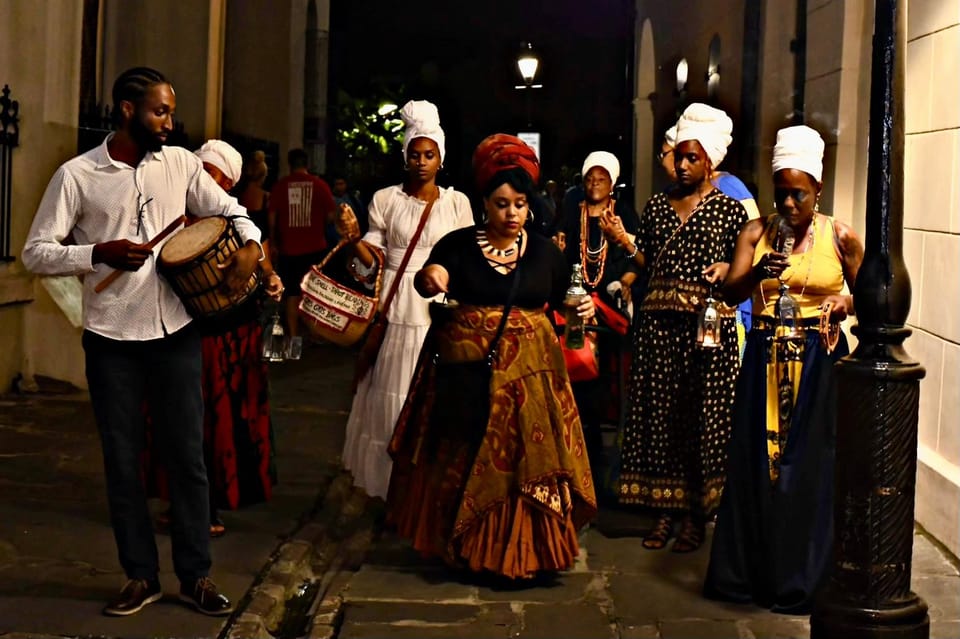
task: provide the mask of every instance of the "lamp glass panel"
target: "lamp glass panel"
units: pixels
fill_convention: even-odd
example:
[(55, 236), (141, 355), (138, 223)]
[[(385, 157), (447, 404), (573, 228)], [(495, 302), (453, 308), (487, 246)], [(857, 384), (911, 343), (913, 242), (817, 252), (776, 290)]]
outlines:
[(518, 59), (517, 63), (521, 75), (526, 82), (531, 82), (535, 76), (540, 61), (535, 57), (529, 56), (525, 56)]

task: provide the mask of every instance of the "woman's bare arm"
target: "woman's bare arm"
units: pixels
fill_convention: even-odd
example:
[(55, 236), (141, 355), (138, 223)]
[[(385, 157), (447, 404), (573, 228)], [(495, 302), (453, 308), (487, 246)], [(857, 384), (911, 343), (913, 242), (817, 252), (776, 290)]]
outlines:
[(755, 219), (747, 222), (741, 230), (738, 236), (734, 251), (734, 257), (722, 285), (721, 294), (725, 302), (731, 305), (739, 304), (750, 296), (754, 289), (762, 280), (762, 274), (754, 267), (753, 260), (756, 247), (764, 231), (764, 224), (762, 219)]

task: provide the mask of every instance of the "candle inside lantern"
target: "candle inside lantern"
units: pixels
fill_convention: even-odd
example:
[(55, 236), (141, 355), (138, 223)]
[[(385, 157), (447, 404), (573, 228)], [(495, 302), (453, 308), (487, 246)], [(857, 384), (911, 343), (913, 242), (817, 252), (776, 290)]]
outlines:
[(712, 297), (708, 297), (705, 305), (698, 317), (697, 336), (697, 346), (700, 348), (717, 348), (721, 346), (721, 326), (719, 314), (715, 301)]

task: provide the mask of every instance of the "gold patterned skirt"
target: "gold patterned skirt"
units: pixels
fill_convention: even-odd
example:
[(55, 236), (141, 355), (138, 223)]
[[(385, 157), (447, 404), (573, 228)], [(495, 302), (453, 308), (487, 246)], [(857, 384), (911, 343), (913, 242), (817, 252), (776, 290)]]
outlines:
[(571, 568), (579, 550), (576, 532), (596, 514), (596, 500), (580, 422), (555, 331), (542, 311), (512, 309), (498, 347), (490, 383), (490, 417), (473, 431), (469, 424), (476, 424), (471, 406), (443, 406), (442, 415), (461, 414), (463, 419), (431, 419), (435, 408), (446, 399), (434, 393), (438, 362), (478, 361), (486, 353), (503, 313), (501, 308), (462, 306), (444, 323), (435, 323), (428, 335), (389, 449), (394, 462), (387, 503), (388, 521), (425, 556), (438, 556), (453, 565), (515, 578), (533, 577), (538, 572)]

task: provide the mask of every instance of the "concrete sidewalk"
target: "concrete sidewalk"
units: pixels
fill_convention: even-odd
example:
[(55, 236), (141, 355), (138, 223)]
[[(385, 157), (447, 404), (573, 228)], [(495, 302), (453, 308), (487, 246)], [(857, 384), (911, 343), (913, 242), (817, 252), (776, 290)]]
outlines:
[[(175, 601), (178, 583), (172, 571), (169, 536), (157, 534), (162, 570), (161, 579), (167, 598), (126, 619), (101, 616), (101, 608), (125, 581), (118, 562), (107, 510), (99, 440), (86, 393), (9, 396), (0, 400), (0, 637), (9, 632), (59, 636), (164, 637), (216, 637), (232, 619), (204, 617)], [(273, 553), (299, 528), (337, 472), (350, 396), (348, 389), (353, 355), (333, 347), (309, 347), (301, 361), (271, 365), (272, 400), (279, 480), (272, 501), (235, 512), (222, 512), (228, 533), (212, 542), (214, 580), (236, 604), (275, 558)]]
[[(753, 606), (721, 603), (704, 599), (700, 594), (709, 554), (707, 543), (694, 553), (683, 555), (643, 549), (637, 537), (607, 538), (594, 526), (581, 535), (582, 553), (574, 569), (545, 584), (524, 588), (487, 583), (419, 558), (404, 541), (385, 535), (367, 557), (367, 562), (344, 588), (339, 639), (541, 638), (590, 639), (717, 639), (804, 638), (809, 636), (809, 618), (774, 614)], [(913, 587), (930, 605), (931, 637), (945, 639), (960, 638), (960, 579), (956, 566), (924, 535), (914, 537)]]

